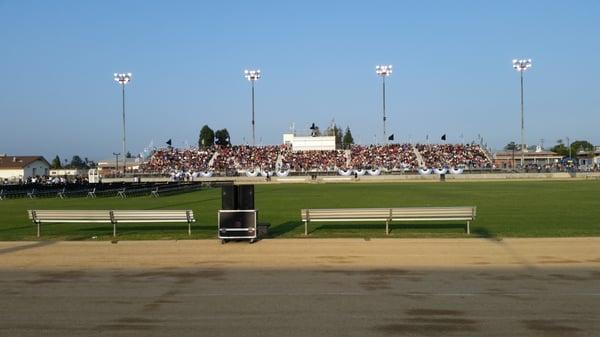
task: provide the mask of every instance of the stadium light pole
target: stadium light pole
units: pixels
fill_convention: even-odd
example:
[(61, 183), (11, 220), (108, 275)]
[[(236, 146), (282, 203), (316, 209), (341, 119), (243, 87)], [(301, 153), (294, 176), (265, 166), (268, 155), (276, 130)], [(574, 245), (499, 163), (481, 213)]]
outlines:
[(125, 115), (125, 85), (132, 80), (132, 73), (114, 73), (114, 80), (121, 85), (122, 93), (122, 111), (123, 133), (122, 142), (123, 150), (122, 155), (123, 153), (123, 170), (124, 176), (126, 173), (126, 138)]
[(254, 90), (255, 83), (257, 80), (261, 78), (261, 71), (259, 70), (245, 70), (244, 73), (244, 77), (251, 82), (252, 107), (252, 118), (251, 122), (252, 128), (252, 145), (255, 146), (255, 105), (254, 94), (255, 88)]
[(113, 155), (116, 157), (115, 172), (118, 172), (119, 168), (118, 169), (119, 161), (119, 157), (121, 154), (122, 153), (117, 153), (113, 152)]
[(392, 71), (392, 65), (376, 65), (376, 72), (382, 79), (382, 100), (383, 122), (383, 139), (384, 143), (387, 143), (386, 130), (386, 95), (385, 78), (391, 75)]
[(520, 73), (520, 89), (521, 99), (520, 103), (521, 107), (521, 167), (525, 166), (524, 165), (524, 152), (525, 148), (524, 131), (524, 79), (523, 74), (526, 70), (532, 66), (532, 59), (513, 59), (512, 63), (514, 69)]

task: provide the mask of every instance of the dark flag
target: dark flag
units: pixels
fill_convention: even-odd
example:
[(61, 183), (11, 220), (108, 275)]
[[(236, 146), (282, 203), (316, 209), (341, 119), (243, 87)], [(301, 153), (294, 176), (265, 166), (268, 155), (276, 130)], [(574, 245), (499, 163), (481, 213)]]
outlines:
[(312, 123), (312, 126), (310, 128), (311, 130), (315, 130), (316, 128), (315, 123)]
[(443, 134), (441, 138), (441, 140), (446, 141), (446, 134)]
[(393, 141), (394, 139), (394, 134), (393, 134), (389, 136), (388, 139), (388, 140)]
[(172, 139), (170, 139), (165, 143), (169, 146), (173, 145), (172, 144)]

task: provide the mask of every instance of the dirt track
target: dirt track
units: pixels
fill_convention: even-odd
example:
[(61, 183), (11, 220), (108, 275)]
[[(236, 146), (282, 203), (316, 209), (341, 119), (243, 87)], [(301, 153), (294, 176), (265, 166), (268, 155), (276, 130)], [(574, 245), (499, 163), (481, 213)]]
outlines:
[(0, 306), (0, 336), (166, 336), (513, 336), (598, 336), (600, 327), (600, 238), (572, 239), (508, 239), (500, 241), (480, 239), (325, 239), (265, 240), (253, 245), (239, 242), (220, 245), (215, 241), (87, 242), (0, 242), (0, 297), (4, 305)]

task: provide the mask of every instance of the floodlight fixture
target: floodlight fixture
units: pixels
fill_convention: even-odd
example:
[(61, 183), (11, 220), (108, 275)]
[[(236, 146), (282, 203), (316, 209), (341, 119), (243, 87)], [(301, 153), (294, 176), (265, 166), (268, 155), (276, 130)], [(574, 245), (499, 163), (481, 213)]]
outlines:
[(261, 78), (261, 70), (245, 70), (244, 73), (244, 77), (250, 81), (254, 82), (255, 81)]
[(392, 73), (392, 65), (377, 65), (376, 68), (376, 73), (381, 76), (390, 76)]
[(132, 74), (130, 73), (114, 73), (114, 80), (119, 83), (119, 84), (124, 85), (131, 81), (132, 77)]
[(530, 59), (513, 59), (512, 63), (513, 65), (513, 69), (517, 70), (515, 71), (523, 72), (530, 68), (532, 65), (532, 60)]

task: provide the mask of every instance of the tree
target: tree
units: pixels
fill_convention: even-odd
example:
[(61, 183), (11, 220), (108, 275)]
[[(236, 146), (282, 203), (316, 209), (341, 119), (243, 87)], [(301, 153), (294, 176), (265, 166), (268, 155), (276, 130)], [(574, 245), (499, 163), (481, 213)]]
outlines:
[(214, 143), (215, 134), (213, 130), (207, 125), (204, 125), (201, 130), (200, 132), (198, 144), (199, 148), (203, 148), (212, 146)]
[(86, 166), (80, 156), (76, 155), (74, 155), (71, 160), (70, 167), (76, 169), (86, 168)]
[(334, 136), (335, 138), (335, 145), (336, 149), (338, 149), (342, 147), (342, 141), (343, 135), (342, 137), (342, 132), (335, 124), (332, 129), (330, 126), (326, 131), (326, 135), (329, 136)]
[(51, 164), (51, 168), (54, 169), (58, 169), (62, 168), (61, 161), (58, 155), (56, 155), (56, 157), (52, 160)]
[(228, 131), (225, 127), (224, 129), (218, 130), (215, 132), (216, 144), (218, 145), (225, 146), (229, 146), (231, 145), (230, 140), (230, 136)]
[(350, 146), (350, 145), (354, 144), (354, 140), (350, 129), (348, 125), (342, 140), (343, 148), (349, 148)]
[(592, 151), (594, 150), (594, 146), (590, 142), (583, 140), (578, 140), (570, 144), (571, 149), (572, 153), (573, 156), (577, 157), (577, 153), (580, 151)]
[(556, 153), (564, 157), (568, 156), (569, 155), (569, 151), (568, 149), (563, 142), (563, 141), (564, 140), (561, 139), (557, 140), (557, 145), (554, 146), (549, 150)]
[(336, 126), (334, 127), (335, 139), (336, 149), (342, 148), (343, 144), (343, 139), (342, 130)]
[(513, 141), (509, 142), (504, 148), (504, 150), (510, 151), (514, 151), (518, 150), (520, 146), (518, 145)]

